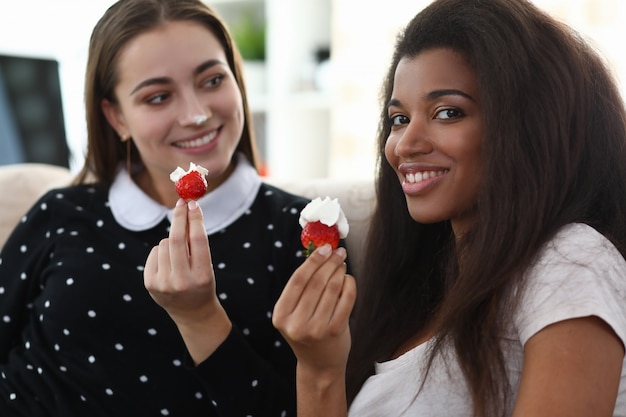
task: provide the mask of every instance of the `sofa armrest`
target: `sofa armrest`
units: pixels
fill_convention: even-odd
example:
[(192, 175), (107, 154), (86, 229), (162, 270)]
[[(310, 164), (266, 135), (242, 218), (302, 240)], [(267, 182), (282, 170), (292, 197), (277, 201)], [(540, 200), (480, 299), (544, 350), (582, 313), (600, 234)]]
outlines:
[(0, 249), (4, 244), (6, 240), (19, 221), (40, 196), (52, 188), (69, 184), (73, 177), (68, 168), (53, 165), (40, 163), (21, 163), (0, 166), (0, 192), (2, 196), (0, 200)]

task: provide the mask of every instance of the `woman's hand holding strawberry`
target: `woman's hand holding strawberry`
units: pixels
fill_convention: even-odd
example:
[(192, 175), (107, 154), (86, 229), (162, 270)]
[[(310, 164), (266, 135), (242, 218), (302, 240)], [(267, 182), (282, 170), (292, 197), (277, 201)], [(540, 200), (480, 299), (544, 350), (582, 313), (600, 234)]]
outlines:
[[(346, 266), (344, 262), (346, 255), (345, 249), (341, 247), (333, 251), (328, 243), (314, 251), (292, 275), (274, 309), (273, 316), (273, 324), (284, 336), (292, 348), (298, 360), (297, 373), (299, 393), (319, 392), (319, 397), (311, 398), (298, 397), (298, 410), (304, 415), (310, 411), (314, 415), (324, 412), (323, 407), (345, 403), (345, 369), (351, 342), (348, 322), (356, 297), (356, 285), (353, 277), (346, 274)], [(304, 385), (308, 385), (312, 388), (300, 390)]]
[(203, 221), (202, 211), (195, 201), (185, 202), (181, 198), (174, 209), (169, 237), (164, 239), (152, 249), (146, 262), (144, 277), (144, 283), (152, 298), (167, 311), (178, 327), (191, 356), (196, 364), (207, 358), (226, 338), (232, 326), (230, 320), (221, 305), (215, 291), (215, 278), (213, 270), (209, 245)]

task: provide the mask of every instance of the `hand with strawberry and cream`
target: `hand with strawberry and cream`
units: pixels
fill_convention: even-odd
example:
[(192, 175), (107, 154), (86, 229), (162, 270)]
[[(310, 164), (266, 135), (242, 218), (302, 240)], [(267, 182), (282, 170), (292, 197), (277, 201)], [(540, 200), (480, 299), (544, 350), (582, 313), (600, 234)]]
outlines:
[(338, 247), (340, 239), (346, 238), (349, 232), (349, 225), (346, 217), (337, 199), (323, 198), (317, 197), (304, 207), (300, 214), (299, 223), (303, 229), (301, 235), (301, 242), (306, 249), (304, 254), (308, 255), (316, 249), (326, 243), (330, 244), (333, 250)]
[(317, 392), (321, 390), (332, 394), (324, 399), (330, 404), (345, 404), (345, 382), (346, 366), (351, 344), (349, 318), (356, 299), (356, 280), (347, 273), (345, 248), (338, 246), (340, 239), (345, 238), (349, 231), (348, 222), (337, 200), (326, 197), (313, 199), (301, 212), (299, 221), (302, 228), (301, 240), (306, 249), (307, 257), (291, 276), (274, 308), (272, 315), (272, 323), (281, 333), (292, 349), (298, 361), (297, 378), (303, 381), (313, 380), (315, 385), (304, 388)]

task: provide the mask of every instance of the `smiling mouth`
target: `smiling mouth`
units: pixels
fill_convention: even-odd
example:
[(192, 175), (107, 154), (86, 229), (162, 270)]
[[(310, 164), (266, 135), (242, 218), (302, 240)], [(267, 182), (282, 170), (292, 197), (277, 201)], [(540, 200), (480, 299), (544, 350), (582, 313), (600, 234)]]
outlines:
[(207, 144), (211, 142), (217, 137), (218, 131), (214, 131), (214, 132), (196, 139), (184, 141), (177, 142), (173, 144), (175, 147), (184, 148), (193, 148), (202, 146)]
[(405, 181), (408, 183), (418, 183), (426, 180), (435, 178), (443, 175), (449, 171), (447, 170), (440, 170), (436, 171), (428, 171), (413, 173), (407, 173), (405, 176)]

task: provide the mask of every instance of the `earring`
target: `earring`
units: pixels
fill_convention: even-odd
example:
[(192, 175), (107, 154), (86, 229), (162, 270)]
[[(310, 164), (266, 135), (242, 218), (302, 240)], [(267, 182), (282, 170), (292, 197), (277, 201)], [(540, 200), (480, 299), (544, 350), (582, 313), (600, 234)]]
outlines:
[(197, 115), (193, 117), (194, 122), (196, 126), (200, 126), (204, 124), (208, 119), (206, 115)]
[(126, 148), (126, 167), (129, 177), (131, 177), (131, 143), (130, 136), (128, 136), (127, 138), (125, 134)]

